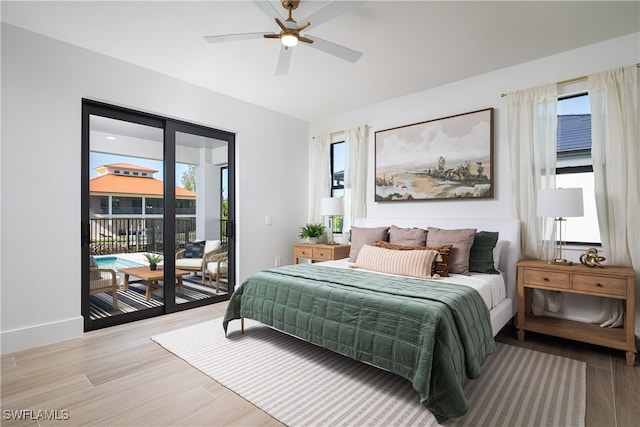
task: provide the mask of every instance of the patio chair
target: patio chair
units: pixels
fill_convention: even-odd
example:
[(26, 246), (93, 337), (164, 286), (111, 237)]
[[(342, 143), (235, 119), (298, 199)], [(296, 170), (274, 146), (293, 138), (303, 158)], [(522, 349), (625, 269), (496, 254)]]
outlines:
[(228, 252), (223, 252), (213, 256), (211, 261), (207, 263), (207, 271), (209, 274), (209, 286), (212, 287), (212, 278), (215, 276), (216, 281), (215, 292), (217, 295), (219, 292), (220, 278), (224, 277), (228, 277)]
[(90, 269), (90, 295), (105, 292), (112, 293), (113, 299), (113, 311), (118, 309), (117, 293), (119, 286), (119, 281), (117, 276), (115, 270), (104, 268), (99, 268), (95, 262), (94, 258), (91, 256)]
[(177, 252), (175, 264), (176, 269), (184, 270), (193, 272), (194, 274), (199, 272), (202, 277), (202, 284), (205, 285), (205, 277), (207, 264), (215, 254), (221, 253), (221, 240), (207, 240), (198, 242), (185, 244), (185, 248)]

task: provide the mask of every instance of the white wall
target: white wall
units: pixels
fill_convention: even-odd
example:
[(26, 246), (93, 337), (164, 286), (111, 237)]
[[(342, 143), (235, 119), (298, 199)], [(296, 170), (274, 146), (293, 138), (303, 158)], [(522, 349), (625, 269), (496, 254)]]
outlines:
[[(367, 217), (390, 217), (394, 216), (413, 217), (468, 217), (471, 211), (477, 217), (512, 218), (510, 187), (510, 178), (507, 142), (507, 99), (500, 94), (563, 80), (640, 62), (640, 33), (630, 35), (471, 78), (327, 117), (309, 124), (310, 137), (322, 135), (365, 124), (370, 125), (369, 146)], [(494, 198), (490, 200), (466, 200), (415, 202), (374, 202), (374, 149), (375, 131), (493, 107), (494, 110)]]
[[(370, 125), (369, 144), (367, 217), (386, 217), (465, 218), (471, 215), (480, 218), (512, 218), (509, 160), (507, 137), (507, 99), (500, 94), (582, 76), (640, 62), (640, 33), (633, 34), (467, 79), (328, 117), (310, 124), (310, 136), (322, 135), (364, 124)], [(416, 202), (374, 202), (374, 153), (375, 131), (478, 110), (494, 107), (494, 198), (490, 200), (467, 200)], [(588, 297), (567, 295), (561, 313), (565, 317), (584, 321), (594, 318), (599, 308), (598, 300)], [(577, 261), (584, 248), (574, 248), (567, 249), (565, 254), (569, 260)], [(640, 333), (640, 314), (636, 313), (636, 333)], [(636, 292), (636, 306), (640, 308), (640, 292)]]
[[(6, 353), (61, 340), (82, 336), (81, 295), (80, 199), (81, 195), (81, 99), (85, 97), (234, 132), (236, 136), (237, 283), (256, 271), (273, 266), (275, 257), (280, 256), (285, 264), (292, 262), (292, 245), (296, 240), (297, 226), (305, 222), (307, 189), (306, 164), (289, 160), (307, 157), (308, 123), (239, 101), (118, 60), (32, 33), (4, 23), (2, 27), (2, 148), (0, 179), (0, 231), (1, 353)], [(273, 225), (265, 226), (264, 215), (272, 215)]]
[[(0, 309), (1, 353), (5, 353), (83, 335), (80, 311), (80, 213), (81, 97), (85, 97), (236, 132), (236, 182), (238, 231), (237, 283), (256, 271), (274, 265), (274, 257), (281, 256), (283, 264), (292, 262), (291, 248), (300, 224), (306, 223), (308, 185), (306, 164), (291, 159), (308, 158), (310, 137), (365, 124), (372, 126), (368, 145), (373, 146), (374, 131), (491, 107), (495, 108), (494, 162), (495, 196), (493, 200), (401, 203), (373, 203), (373, 184), (368, 185), (368, 216), (467, 217), (471, 208), (477, 217), (511, 217), (508, 160), (506, 145), (506, 99), (499, 94), (640, 62), (639, 34), (635, 34), (339, 114), (309, 124), (104, 56), (2, 23), (2, 144), (0, 148)], [(373, 150), (369, 150), (369, 182), (373, 183)], [(272, 215), (272, 225), (265, 225), (265, 215)]]

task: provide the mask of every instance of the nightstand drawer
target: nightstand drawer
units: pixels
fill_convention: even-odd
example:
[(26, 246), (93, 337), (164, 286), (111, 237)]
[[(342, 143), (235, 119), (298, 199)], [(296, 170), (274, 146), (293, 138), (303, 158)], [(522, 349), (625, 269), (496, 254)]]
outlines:
[(556, 289), (570, 289), (571, 282), (569, 273), (546, 271), (530, 269), (524, 269), (524, 284)]
[(313, 252), (313, 259), (324, 260), (332, 260), (333, 258), (333, 250), (324, 248), (316, 249), (314, 247)]
[(335, 260), (345, 258), (349, 256), (350, 249), (350, 245), (338, 244), (327, 244), (317, 243), (315, 244), (303, 243), (294, 245), (294, 263), (298, 263), (299, 259), (306, 259), (311, 260), (311, 262)]
[(585, 291), (599, 293), (603, 293), (618, 296), (626, 296), (627, 280), (624, 278), (586, 275), (574, 274), (573, 277), (573, 289), (579, 291)]
[(294, 253), (296, 258), (301, 258), (312, 259), (313, 257), (313, 252), (314, 252), (312, 248), (302, 247), (295, 247), (295, 249)]

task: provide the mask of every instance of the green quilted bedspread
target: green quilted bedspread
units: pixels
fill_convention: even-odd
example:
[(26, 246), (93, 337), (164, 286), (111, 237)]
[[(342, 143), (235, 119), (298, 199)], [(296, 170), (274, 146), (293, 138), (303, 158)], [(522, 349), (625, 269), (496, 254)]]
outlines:
[(266, 270), (250, 276), (232, 295), (224, 317), (223, 325), (226, 332), (229, 321), (243, 317), (252, 319), (354, 359), (372, 364), (408, 379), (419, 394), (421, 403), (432, 412), (440, 423), (466, 413), (469, 405), (462, 389), (466, 379), (479, 377), (484, 359), (495, 350), (489, 313), (480, 295), (473, 288), (436, 281), (384, 275), (363, 271), (327, 267), (309, 264), (299, 264)]

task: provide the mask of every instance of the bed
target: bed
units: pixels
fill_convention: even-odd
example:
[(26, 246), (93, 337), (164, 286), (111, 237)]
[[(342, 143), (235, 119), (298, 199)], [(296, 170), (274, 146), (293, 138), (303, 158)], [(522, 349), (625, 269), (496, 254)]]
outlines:
[[(467, 219), (366, 218), (356, 221), (355, 228), (370, 229), (393, 226), (399, 229), (461, 230), (466, 229), (498, 233), (502, 248), (496, 274), (473, 273), (469, 275), (455, 274), (435, 280), (416, 277), (399, 276), (361, 268), (353, 268), (355, 259), (280, 267), (259, 272), (248, 278), (232, 295), (223, 322), (225, 330), (232, 319), (250, 318), (320, 346), (395, 373), (409, 380), (418, 393), (422, 404), (432, 412), (440, 423), (464, 414), (469, 406), (462, 387), (467, 378), (477, 378), (481, 373), (483, 361), (495, 350), (494, 337), (516, 313), (516, 264), (520, 258), (519, 222), (515, 220)], [(431, 251), (390, 251), (399, 256), (426, 257), (422, 252), (437, 256)], [(361, 245), (363, 251), (376, 252), (372, 245)], [(360, 264), (365, 255), (358, 254), (356, 264)]]

